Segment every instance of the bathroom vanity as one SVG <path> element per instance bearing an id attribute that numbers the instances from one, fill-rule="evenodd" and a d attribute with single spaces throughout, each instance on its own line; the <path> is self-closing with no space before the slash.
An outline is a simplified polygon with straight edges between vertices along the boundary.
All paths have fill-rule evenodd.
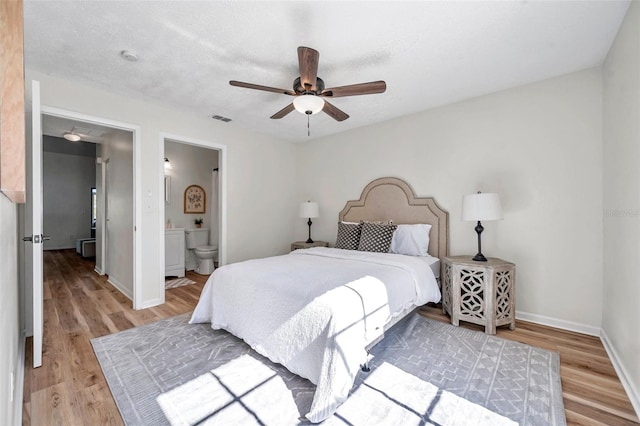
<path id="1" fill-rule="evenodd" d="M 185 232 L 184 228 L 165 229 L 165 276 L 185 277 Z"/>

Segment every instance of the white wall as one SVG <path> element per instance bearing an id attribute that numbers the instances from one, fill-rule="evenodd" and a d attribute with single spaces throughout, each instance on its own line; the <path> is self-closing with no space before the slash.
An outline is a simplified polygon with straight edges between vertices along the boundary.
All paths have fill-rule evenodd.
<path id="1" fill-rule="evenodd" d="M 23 393 L 19 393 L 14 389 L 12 394 L 11 375 L 13 371 L 15 384 L 21 383 L 15 375 L 23 370 L 18 367 L 24 360 L 18 358 L 23 354 L 20 349 L 20 339 L 24 337 L 20 333 L 18 285 L 18 236 L 17 205 L 8 200 L 4 195 L 0 194 L 0 285 L 1 289 L 0 306 L 0 364 L 0 412 L 0 424 L 5 425 L 15 424 L 19 418 L 20 413 L 16 412 L 16 407 L 22 407 L 14 402 Z"/>
<path id="2" fill-rule="evenodd" d="M 50 236 L 51 240 L 44 242 L 44 250 L 75 248 L 77 239 L 91 237 L 91 188 L 95 186 L 95 156 L 77 155 L 49 151 L 45 148 L 43 156 L 43 228 L 46 235 Z M 71 143 L 59 138 L 51 138 L 45 137 L 43 142 L 46 147 L 47 143 Z"/>
<path id="3" fill-rule="evenodd" d="M 627 391 L 638 413 L 640 410 L 640 328 L 638 324 L 638 308 L 640 298 L 640 221 L 640 3 L 632 2 L 621 28 L 605 62 L 604 73 L 604 282 L 603 301 L 604 305 L 603 326 L 604 337 L 617 359 L 618 367 L 626 378 Z"/>
<path id="4" fill-rule="evenodd" d="M 160 238 L 164 238 L 164 196 L 161 183 L 164 175 L 159 136 L 161 132 L 226 145 L 227 149 L 227 258 L 230 263 L 247 259 L 285 253 L 293 237 L 292 223 L 297 214 L 297 201 L 295 195 L 295 148 L 293 144 L 238 129 L 232 123 L 224 123 L 154 104 L 128 98 L 74 82 L 56 78 L 26 68 L 26 82 L 35 79 L 41 81 L 42 104 L 127 123 L 140 125 L 142 140 L 141 154 L 142 160 L 141 179 L 143 200 L 142 219 L 140 229 L 143 245 L 141 262 L 144 278 L 142 285 L 142 303 L 147 305 L 159 302 L 164 291 L 164 272 L 160 267 L 160 259 L 165 256 L 160 251 Z"/>
<path id="5" fill-rule="evenodd" d="M 218 152 L 215 150 L 177 142 L 166 141 L 164 145 L 165 155 L 170 161 L 171 169 L 165 170 L 165 174 L 171 178 L 171 196 L 170 203 L 165 205 L 165 223 L 169 218 L 174 228 L 194 228 L 194 218 L 204 218 L 203 226 L 211 228 L 210 198 L 212 194 L 212 170 L 218 166 Z M 184 189 L 193 184 L 199 185 L 204 189 L 207 198 L 205 214 L 184 214 Z"/>
<path id="6" fill-rule="evenodd" d="M 105 140 L 101 147 L 101 157 L 107 171 L 105 194 L 107 207 L 106 225 L 101 234 L 106 238 L 106 263 L 104 272 L 109 275 L 109 281 L 130 298 L 133 298 L 134 254 L 134 212 L 133 141 L 131 132 L 114 129 L 105 136 Z"/>
<path id="7" fill-rule="evenodd" d="M 314 220 L 313 231 L 314 239 L 335 242 L 338 214 L 347 200 L 357 199 L 365 185 L 376 177 L 393 176 L 405 179 L 419 196 L 433 196 L 441 206 L 450 213 L 450 254 L 474 254 L 477 250 L 477 241 L 473 223 L 460 221 L 461 196 L 479 191 L 500 193 L 504 210 L 504 221 L 484 223 L 483 251 L 485 255 L 514 261 L 517 265 L 517 310 L 520 316 L 524 313 L 553 318 L 596 333 L 601 325 L 602 311 L 602 100 L 601 71 L 592 69 L 489 95 L 355 130 L 298 147 L 298 201 L 309 199 L 318 201 L 321 217 Z M 306 227 L 303 219 L 296 219 L 296 238 L 305 238 Z"/>

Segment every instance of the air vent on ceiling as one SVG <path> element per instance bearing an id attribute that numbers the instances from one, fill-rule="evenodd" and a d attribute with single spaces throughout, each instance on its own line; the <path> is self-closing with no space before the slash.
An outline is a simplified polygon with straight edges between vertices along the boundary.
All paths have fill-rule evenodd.
<path id="1" fill-rule="evenodd" d="M 213 119 L 225 122 L 229 122 L 233 120 L 232 119 L 218 115 L 213 115 L 212 117 Z"/>

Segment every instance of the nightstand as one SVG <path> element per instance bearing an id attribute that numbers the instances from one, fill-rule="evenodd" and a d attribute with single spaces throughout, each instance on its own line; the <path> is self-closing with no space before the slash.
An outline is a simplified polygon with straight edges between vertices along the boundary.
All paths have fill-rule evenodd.
<path id="1" fill-rule="evenodd" d="M 314 247 L 328 247 L 328 242 L 320 241 L 315 241 L 312 243 L 308 243 L 304 241 L 296 241 L 298 242 L 291 243 L 291 251 L 293 251 L 297 249 L 302 249 Z"/>
<path id="2" fill-rule="evenodd" d="M 497 326 L 508 324 L 511 330 L 515 329 L 515 264 L 496 258 L 488 258 L 486 262 L 473 261 L 471 256 L 455 256 L 444 258 L 444 279 L 442 285 L 442 302 L 443 312 L 448 313 L 451 317 L 452 324 L 458 326 L 460 321 L 465 321 L 485 326 L 485 334 L 495 334 Z"/>

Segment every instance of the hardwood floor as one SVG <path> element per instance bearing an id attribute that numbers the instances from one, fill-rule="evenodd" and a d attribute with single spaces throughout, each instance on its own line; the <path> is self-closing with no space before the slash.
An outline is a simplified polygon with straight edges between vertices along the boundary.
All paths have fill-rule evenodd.
<path id="1" fill-rule="evenodd" d="M 131 309 L 131 302 L 100 276 L 93 271 L 94 263 L 80 258 L 73 250 L 45 251 L 43 366 L 36 369 L 32 369 L 31 342 L 27 340 L 24 390 L 23 425 L 123 425 L 122 420 L 105 380 L 90 343 L 91 339 L 190 311 L 195 307 L 206 278 L 192 272 L 186 275 L 198 284 L 167 290 L 165 305 L 138 311 Z M 519 321 L 514 332 L 505 327 L 499 328 L 497 336 L 560 352 L 561 376 L 567 420 L 570 425 L 621 425 L 640 424 L 601 343 L 598 338 Z M 421 313 L 430 318 L 446 322 L 450 319 L 437 307 L 424 307 Z M 471 329 L 482 329 L 474 325 L 465 325 Z"/>
<path id="2" fill-rule="evenodd" d="M 516 329 L 512 331 L 506 326 L 497 328 L 497 336 L 511 340 L 554 351 L 559 352 L 564 405 L 567 423 L 571 425 L 631 425 L 640 423 L 609 358 L 599 338 L 522 321 L 517 321 Z M 450 323 L 450 317 L 442 312 L 441 307 L 429 306 L 422 308 L 421 313 L 428 318 Z M 461 322 L 465 328 L 484 331 L 484 327 Z"/>
<path id="3" fill-rule="evenodd" d="M 109 283 L 106 276 L 99 276 L 94 271 L 95 262 L 80 258 L 73 250 L 44 251 L 44 322 L 43 365 L 36 369 L 32 368 L 32 352 L 31 339 L 27 339 L 24 391 L 23 425 L 122 425 L 123 423 L 91 346 L 90 339 L 120 331 L 193 310 L 199 298 L 206 277 L 190 272 L 186 275 L 197 284 L 167 290 L 165 294 L 166 304 L 138 311 L 132 309 L 132 303 Z"/>

